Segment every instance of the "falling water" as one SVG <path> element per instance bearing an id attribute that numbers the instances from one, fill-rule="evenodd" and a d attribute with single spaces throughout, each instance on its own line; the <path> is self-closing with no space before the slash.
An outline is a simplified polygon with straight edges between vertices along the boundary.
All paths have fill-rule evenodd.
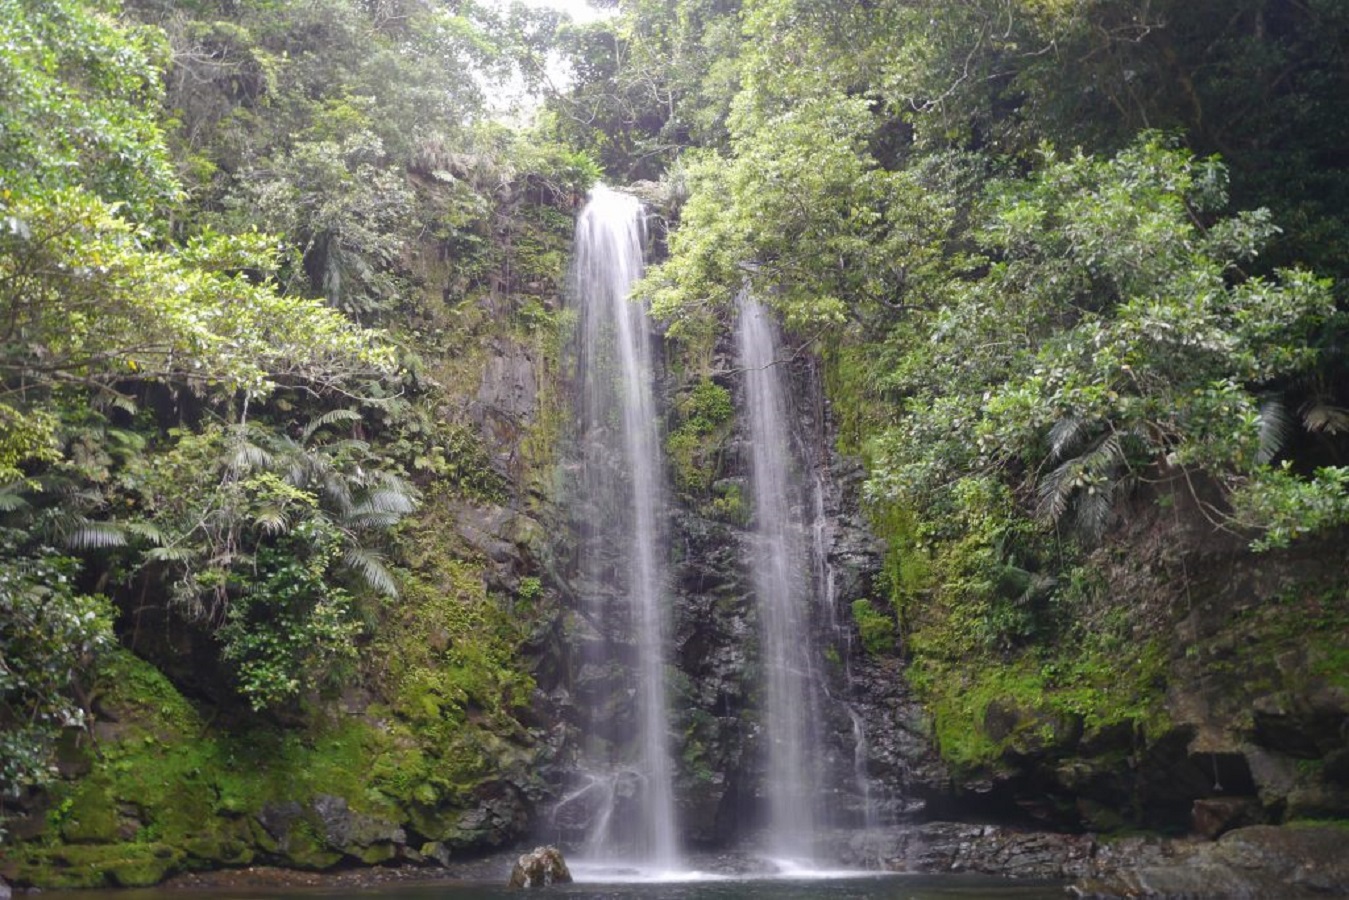
<path id="1" fill-rule="evenodd" d="M 850 660 L 853 656 L 851 630 L 838 623 L 836 603 L 835 574 L 829 559 L 830 529 L 831 519 L 825 510 L 826 476 L 817 468 L 814 474 L 811 507 L 812 560 L 814 564 L 815 592 L 822 619 L 837 647 L 842 646 L 843 687 L 850 690 L 854 682 Z M 840 706 L 848 715 L 853 749 L 852 778 L 860 807 L 862 825 L 869 830 L 879 825 L 879 814 L 873 794 L 873 784 L 868 768 L 869 747 L 864 719 L 851 704 L 831 695 L 825 683 L 822 688 L 830 704 Z"/>
<path id="2" fill-rule="evenodd" d="M 776 856 L 809 863 L 814 857 L 813 841 L 818 821 L 820 740 L 809 610 L 809 574 L 804 565 L 810 554 L 794 479 L 786 393 L 776 356 L 778 343 L 773 322 L 761 305 L 746 293 L 741 296 L 737 334 L 741 364 L 745 371 L 745 407 L 751 451 L 750 466 L 755 524 L 752 578 L 760 615 L 765 694 L 764 725 L 767 741 L 768 850 Z"/>
<path id="3" fill-rule="evenodd" d="M 653 389 L 652 334 L 644 307 L 629 300 L 631 286 L 643 274 L 644 216 L 636 198 L 596 186 L 578 220 L 575 244 L 575 291 L 580 307 L 583 479 L 589 509 L 603 512 L 585 524 L 605 545 L 606 558 L 582 560 L 592 584 L 604 583 L 606 594 L 626 600 L 619 611 L 595 599 L 587 612 L 596 622 L 614 614 L 628 623 L 627 650 L 615 649 L 602 666 L 631 666 L 632 735 L 606 735 L 608 759 L 587 760 L 594 770 L 578 794 L 603 793 L 591 825 L 587 849 L 596 855 L 663 870 L 676 869 L 678 858 L 664 673 L 668 630 L 662 595 L 665 574 L 659 551 L 665 544 L 662 526 L 667 517 Z M 622 814 L 616 814 L 615 793 L 625 793 L 628 805 Z"/>

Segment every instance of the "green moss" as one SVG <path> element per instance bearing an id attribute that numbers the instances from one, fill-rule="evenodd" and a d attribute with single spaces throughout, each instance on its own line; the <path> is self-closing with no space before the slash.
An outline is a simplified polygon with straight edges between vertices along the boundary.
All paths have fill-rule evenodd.
<path id="1" fill-rule="evenodd" d="M 118 843 L 112 844 L 79 845 L 23 850 L 17 854 L 15 871 L 17 880 L 49 888 L 144 887 L 156 884 L 169 875 L 184 868 L 185 855 L 182 850 L 163 844 Z"/>
<path id="2" fill-rule="evenodd" d="M 1216 634 L 1190 649 L 1190 656 L 1201 666 L 1205 676 L 1229 683 L 1247 697 L 1286 690 L 1305 691 L 1314 681 L 1349 690 L 1349 648 L 1342 637 L 1349 632 L 1349 588 L 1337 577 L 1321 582 L 1301 583 L 1264 602 L 1248 605 Z"/>
<path id="3" fill-rule="evenodd" d="M 65 841 L 73 843 L 109 843 L 118 840 L 119 820 L 116 800 L 109 779 L 104 772 L 82 783 L 77 790 L 65 797 L 49 816 L 49 822 Z"/>
<path id="4" fill-rule="evenodd" d="M 869 654 L 878 655 L 892 653 L 895 648 L 896 627 L 894 619 L 879 610 L 868 599 L 857 599 L 851 606 L 852 616 L 859 629 L 859 635 L 864 648 Z"/>
<path id="5" fill-rule="evenodd" d="M 1316 829 L 1327 828 L 1339 830 L 1349 833 L 1349 818 L 1302 818 L 1298 819 L 1292 819 L 1284 823 L 1285 827 L 1307 829 Z"/>
<path id="6" fill-rule="evenodd" d="M 733 407 L 729 391 L 705 377 L 678 396 L 674 404 L 678 425 L 667 437 L 666 450 L 674 472 L 676 488 L 681 492 L 700 496 L 708 493 L 720 469 L 720 452 L 731 426 Z"/>
<path id="7" fill-rule="evenodd" d="M 342 859 L 343 854 L 328 846 L 326 839 L 318 830 L 314 823 L 303 818 L 293 823 L 288 833 L 285 850 L 287 858 L 291 864 L 301 868 L 319 870 L 330 868 Z"/>
<path id="8" fill-rule="evenodd" d="M 942 757 L 963 772 L 995 764 L 1006 751 L 1058 749 L 1069 753 L 1077 740 L 1077 726 L 1088 736 L 1122 724 L 1144 735 L 1160 735 L 1169 727 L 1162 707 L 1166 658 L 1160 643 L 1152 641 L 1127 649 L 1088 640 L 1056 652 L 1043 649 L 1008 660 L 986 658 L 946 664 L 924 659 L 911 669 L 911 679 L 933 713 L 935 734 Z"/>
<path id="9" fill-rule="evenodd" d="M 111 655 L 99 684 L 102 704 L 117 716 L 115 733 L 101 740 L 97 753 L 88 753 L 89 774 L 80 780 L 56 785 L 44 843 L 29 848 L 18 877 L 43 887 L 150 885 L 183 865 L 240 865 L 252 862 L 258 850 L 286 855 L 293 864 L 319 868 L 333 865 L 343 855 L 327 844 L 308 821 L 298 819 L 282 848 L 254 818 L 269 805 L 293 801 L 305 804 L 322 794 L 344 797 L 352 810 L 394 821 L 403 820 L 398 796 L 371 789 L 372 773 L 389 773 L 406 765 L 409 736 L 356 718 L 289 731 L 260 728 L 238 732 L 212 731 L 197 711 L 152 667 L 123 650 Z M 45 846 L 59 837 L 66 844 Z"/>
<path id="10" fill-rule="evenodd" d="M 837 443 L 840 453 L 865 456 L 868 442 L 886 423 L 883 417 L 893 414 L 896 405 L 884 398 L 882 386 L 886 377 L 885 365 L 871 346 L 841 342 L 825 350 L 824 382 L 831 401 L 831 412 L 837 424 Z"/>

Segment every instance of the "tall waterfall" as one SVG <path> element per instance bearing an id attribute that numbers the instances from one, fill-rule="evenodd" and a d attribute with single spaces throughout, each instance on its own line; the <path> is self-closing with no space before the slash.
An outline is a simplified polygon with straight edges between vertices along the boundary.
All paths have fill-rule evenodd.
<path id="1" fill-rule="evenodd" d="M 822 737 L 819 730 L 818 686 L 809 607 L 813 594 L 809 561 L 811 556 L 799 474 L 792 455 L 784 367 L 777 364 L 778 340 L 774 324 L 765 309 L 746 292 L 741 295 L 737 333 L 740 362 L 745 371 L 745 411 L 751 448 L 749 469 L 755 525 L 751 571 L 761 624 L 761 662 L 765 687 L 763 723 L 767 740 L 768 851 L 780 857 L 808 862 L 814 858 L 813 839 L 820 823 Z"/>
<path id="2" fill-rule="evenodd" d="M 644 307 L 629 300 L 631 286 L 643 273 L 644 215 L 636 198 L 596 186 L 578 220 L 575 243 L 575 292 L 579 306 L 583 505 L 579 517 L 583 531 L 581 569 L 588 589 L 582 613 L 597 632 L 585 664 L 597 683 L 591 702 L 605 709 L 608 733 L 588 735 L 587 781 L 568 799 L 589 809 L 587 849 L 592 855 L 668 870 L 677 868 L 678 858 L 665 672 L 669 630 L 664 600 L 667 507 L 653 386 L 652 333 Z"/>

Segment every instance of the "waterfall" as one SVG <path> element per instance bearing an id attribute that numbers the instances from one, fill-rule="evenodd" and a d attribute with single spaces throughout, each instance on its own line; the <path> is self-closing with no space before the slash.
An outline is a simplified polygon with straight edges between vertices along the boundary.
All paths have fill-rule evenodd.
<path id="1" fill-rule="evenodd" d="M 854 682 L 851 662 L 853 651 L 850 629 L 840 624 L 837 618 L 835 575 L 829 559 L 830 518 L 825 508 L 826 478 L 818 468 L 814 473 L 811 505 L 812 515 L 811 527 L 815 586 L 821 617 L 836 648 L 843 648 L 840 655 L 843 668 L 842 686 L 850 692 Z M 869 748 L 864 719 L 846 699 L 833 697 L 826 684 L 823 688 L 828 703 L 842 707 L 848 716 L 853 747 L 852 779 L 857 793 L 862 825 L 869 830 L 878 826 L 879 816 L 867 763 Z"/>
<path id="2" fill-rule="evenodd" d="M 768 850 L 776 856 L 809 863 L 814 857 L 814 839 L 820 823 L 821 762 L 823 751 L 818 700 L 821 681 L 817 676 L 809 605 L 813 594 L 808 561 L 811 557 L 798 468 L 792 456 L 784 366 L 777 364 L 778 341 L 774 324 L 763 307 L 746 292 L 741 295 L 737 339 L 744 380 L 744 403 L 750 449 L 749 469 L 755 522 L 751 560 L 752 583 L 759 610 L 764 693 L 763 724 L 767 745 L 765 793 L 768 807 Z"/>
<path id="3" fill-rule="evenodd" d="M 581 613 L 593 631 L 584 663 L 596 734 L 588 734 L 582 785 L 562 802 L 586 805 L 586 850 L 597 857 L 666 870 L 677 868 L 678 858 L 665 672 L 669 630 L 665 608 L 664 529 L 668 518 L 653 386 L 655 380 L 651 330 L 645 308 L 629 299 L 631 286 L 643 275 L 645 232 L 643 208 L 634 197 L 596 186 L 576 224 L 574 293 L 579 307 L 581 490 L 576 512 L 582 534 L 580 566 L 586 589 Z"/>

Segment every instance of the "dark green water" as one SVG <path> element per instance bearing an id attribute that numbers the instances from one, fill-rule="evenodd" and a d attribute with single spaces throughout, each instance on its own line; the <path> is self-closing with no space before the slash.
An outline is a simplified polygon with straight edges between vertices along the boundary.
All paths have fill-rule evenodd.
<path id="1" fill-rule="evenodd" d="M 980 900 L 1061 900 L 1065 895 L 1062 885 L 1005 881 L 972 876 L 880 875 L 848 878 L 795 880 L 783 879 L 611 884 L 577 883 L 527 891 L 511 891 L 502 886 L 460 882 L 376 887 L 363 889 L 251 889 L 82 891 L 77 893 L 47 892 L 42 900 L 507 900 L 551 900 L 762 900 Z"/>

